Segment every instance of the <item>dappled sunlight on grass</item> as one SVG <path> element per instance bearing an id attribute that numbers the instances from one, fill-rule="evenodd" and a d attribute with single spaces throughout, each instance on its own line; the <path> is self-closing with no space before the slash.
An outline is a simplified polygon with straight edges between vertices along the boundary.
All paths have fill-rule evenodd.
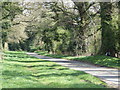
<path id="1" fill-rule="evenodd" d="M 10 52 L 5 52 L 5 57 L 3 63 L 4 66 L 3 71 L 3 87 L 6 88 L 104 88 L 104 85 L 107 85 L 99 79 L 91 75 L 85 73 L 81 71 L 77 71 L 69 69 L 70 68 L 64 67 L 59 65 L 54 62 L 47 61 L 40 59 L 35 58 L 27 55 L 23 52 L 22 53 L 18 52 L 12 52 L 8 51 Z M 25 58 L 20 58 L 23 57 Z"/>

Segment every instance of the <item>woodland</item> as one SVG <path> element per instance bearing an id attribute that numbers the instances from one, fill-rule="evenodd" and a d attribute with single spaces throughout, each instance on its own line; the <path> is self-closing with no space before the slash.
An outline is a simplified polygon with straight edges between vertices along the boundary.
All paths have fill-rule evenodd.
<path id="1" fill-rule="evenodd" d="M 118 88 L 119 84 L 119 71 L 120 67 L 119 63 L 120 59 L 120 2 L 105 2 L 92 2 L 93 0 L 88 1 L 90 2 L 76 2 L 76 0 L 61 0 L 54 2 L 41 2 L 33 2 L 29 0 L 23 0 L 23 2 L 11 2 L 8 0 L 0 0 L 0 26 L 1 24 L 0 33 L 0 88 L 7 90 L 11 87 L 11 90 L 23 88 L 24 90 L 28 89 L 29 90 L 36 88 L 74 88 L 87 88 L 91 88 L 91 90 L 102 88 L 99 90 L 114 90 L 108 88 Z M 106 87 L 108 89 L 102 89 Z"/>
<path id="2" fill-rule="evenodd" d="M 83 55 L 87 56 L 94 55 L 107 55 L 115 57 L 120 57 L 120 2 L 75 2 L 75 0 L 70 0 L 72 1 L 66 2 L 61 0 L 58 2 L 0 2 L 1 6 L 1 13 L 0 22 L 1 26 L 0 35 L 0 50 L 5 51 L 3 50 L 20 51 L 27 51 L 31 52 L 38 51 L 47 51 L 48 53 L 57 54 L 70 55 L 75 56 L 79 56 Z"/>

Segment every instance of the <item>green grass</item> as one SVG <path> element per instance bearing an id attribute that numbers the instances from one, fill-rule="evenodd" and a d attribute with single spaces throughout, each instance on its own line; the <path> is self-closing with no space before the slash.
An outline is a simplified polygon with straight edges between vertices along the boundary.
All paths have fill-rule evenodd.
<path id="1" fill-rule="evenodd" d="M 118 58 L 107 56 L 100 55 L 92 56 L 79 56 L 77 57 L 73 56 L 61 55 L 53 54 L 49 54 L 46 52 L 40 51 L 36 51 L 36 53 L 40 54 L 38 55 L 43 55 L 56 58 L 61 58 L 65 59 L 74 60 L 85 62 L 98 65 L 103 66 L 116 68 L 120 69 L 119 62 L 120 64 L 120 58 Z"/>
<path id="2" fill-rule="evenodd" d="M 85 72 L 73 70 L 70 69 L 59 65 L 54 62 L 47 61 L 40 59 L 39 59 L 26 55 L 25 52 L 19 52 L 7 51 L 9 52 L 5 52 L 4 56 L 2 74 L 2 87 L 5 88 L 105 88 L 106 84 L 99 79 L 89 74 L 86 74 Z"/>

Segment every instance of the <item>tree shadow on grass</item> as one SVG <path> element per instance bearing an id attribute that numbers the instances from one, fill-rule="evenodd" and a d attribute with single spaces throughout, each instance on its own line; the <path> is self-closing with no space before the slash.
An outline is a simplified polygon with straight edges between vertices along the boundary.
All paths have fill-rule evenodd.
<path id="1" fill-rule="evenodd" d="M 47 56 L 55 58 L 61 58 L 70 57 L 66 55 L 62 55 L 52 54 L 47 54 L 49 55 L 45 55 Z"/>
<path id="2" fill-rule="evenodd" d="M 74 77 L 72 78 L 76 77 L 80 77 L 78 78 L 81 79 L 85 80 L 84 76 L 88 75 L 87 74 L 83 72 L 79 71 L 74 71 L 73 73 L 73 69 L 70 73 L 68 70 L 68 68 L 60 67 L 59 66 L 61 65 L 54 64 L 50 65 L 32 65 L 32 69 L 34 67 L 36 67 L 37 72 L 27 71 L 26 70 L 28 69 L 20 68 L 20 70 L 23 70 L 21 71 L 20 72 L 18 68 L 18 70 L 16 69 L 14 70 L 10 69 L 12 70 L 7 70 L 3 71 L 3 76 L 7 77 L 9 77 L 4 79 L 9 79 L 17 77 L 25 78 L 27 80 L 28 77 L 37 78 L 50 78 L 50 80 L 54 80 L 50 77 L 55 77 L 57 79 L 60 77 L 66 77 L 64 78 L 70 77 Z M 70 87 L 80 87 L 78 86 L 83 84 L 80 82 L 81 83 L 77 83 L 80 85 L 75 86 L 75 84 L 71 83 L 67 86 Z M 39 67 L 45 68 L 47 69 L 46 70 L 48 71 L 45 71 L 45 69 L 43 71 L 39 70 L 38 71 Z M 64 88 L 64 83 L 61 84 L 63 85 L 59 85 L 62 83 L 59 83 L 59 81 L 55 82 L 58 83 L 58 87 L 61 86 L 63 86 Z M 90 80 L 89 80 L 85 82 L 89 83 L 88 84 L 90 83 L 95 86 L 96 86 L 94 83 L 90 82 Z M 54 87 L 54 83 L 54 82 L 48 85 L 51 85 L 49 86 L 53 85 L 52 87 Z M 34 82 L 34 79 L 28 79 L 28 81 L 29 83 L 29 80 L 33 80 Z M 56 71 L 52 69 L 57 69 L 57 71 Z M 21 83 L 21 81 L 18 81 L 18 83 Z M 39 85 L 35 85 L 38 87 L 39 87 Z M 42 85 L 45 87 L 47 87 L 47 84 L 46 86 Z M 47 68 L 45 67 L 49 67 L 51 68 Z M 84 83 L 83 85 L 85 85 L 84 87 L 86 86 Z M 29 66 L 25 66 L 28 67 L 29 69 Z M 24 80 L 23 82 L 25 83 Z M 43 82 L 45 81 L 40 81 Z M 45 73 L 47 74 L 44 74 Z M 81 77 L 82 76 L 84 77 Z M 67 82 L 66 83 L 67 85 Z M 32 85 L 31 86 L 32 88 Z"/>
<path id="3" fill-rule="evenodd" d="M 42 62 L 50 62 L 48 61 L 38 60 L 40 61 L 36 60 L 38 61 L 17 61 L 19 62 L 28 63 L 32 63 L 37 62 L 35 63 L 39 62 L 37 63 Z"/>
<path id="4" fill-rule="evenodd" d="M 36 63 L 39 62 L 37 63 L 44 62 L 49 62 L 51 61 L 41 60 L 23 60 L 25 61 L 14 59 L 16 60 L 12 59 L 3 59 L 6 61 L 10 61 L 11 62 L 15 61 L 15 62 L 28 63 Z"/>
<path id="5" fill-rule="evenodd" d="M 2 72 L 3 77 L 4 75 L 7 76 L 15 77 L 27 75 L 27 73 L 14 70 L 6 70 Z M 28 75 L 30 75 L 29 73 Z"/>
<path id="6" fill-rule="evenodd" d="M 8 51 L 4 53 L 9 54 L 25 54 L 25 52 L 17 51 L 19 52 L 15 51 Z"/>
<path id="7" fill-rule="evenodd" d="M 30 68 L 37 67 L 50 67 L 61 66 L 56 64 L 50 65 L 46 65 L 42 64 L 44 65 L 40 64 L 35 64 L 37 65 L 31 65 L 28 66 L 26 65 L 22 67 L 26 67 Z"/>
<path id="8" fill-rule="evenodd" d="M 75 72 L 77 73 L 57 73 L 45 74 L 41 74 L 31 75 L 34 77 L 53 77 L 53 76 L 57 77 L 62 76 L 60 77 L 65 76 L 63 77 L 68 76 L 73 76 L 86 75 L 86 73 L 82 72 L 84 73 L 77 72 L 79 73 Z"/>
<path id="9" fill-rule="evenodd" d="M 15 57 L 20 58 L 25 58 L 23 59 L 27 58 L 25 59 L 30 58 L 36 59 L 37 58 L 30 56 L 28 56 L 24 55 L 26 56 L 22 55 L 6 55 L 6 57 L 8 57 L 15 58 L 13 57 L 17 58 Z"/>
<path id="10" fill-rule="evenodd" d="M 25 52 L 5 52 L 6 55 L 4 55 L 8 57 L 12 57 L 25 58 L 35 58 L 35 57 L 27 55 Z"/>
<path id="11" fill-rule="evenodd" d="M 42 75 L 37 75 L 38 76 L 32 75 L 32 72 L 29 71 L 25 71 L 23 70 L 23 71 L 20 71 L 18 70 L 18 71 L 17 70 L 13 70 L 11 69 L 11 70 L 4 70 L 2 73 L 3 76 L 7 76 L 7 77 L 14 78 L 14 77 L 18 77 L 21 76 L 22 77 L 23 76 L 23 77 L 26 77 L 26 76 L 39 77 L 43 76 L 43 77 L 51 77 L 51 76 L 59 77 L 59 76 L 68 76 L 68 75 L 73 75 L 76 76 L 81 73 L 71 73 L 71 74 L 61 73 L 59 74 L 56 72 L 56 73 L 52 73 L 52 74 L 42 74 Z M 53 67 L 50 67 L 50 68 L 46 68 L 48 65 L 38 65 L 38 67 L 42 67 L 42 70 L 50 70 L 50 71 L 55 69 L 55 66 L 57 66 L 57 65 L 53 65 Z M 68 70 L 68 68 L 59 68 L 59 70 L 64 71 L 64 70 Z M 36 65 L 35 66 L 24 66 L 30 68 L 30 67 L 36 67 Z M 41 73 L 41 71 L 39 73 Z M 44 68 L 45 67 L 45 68 Z M 24 69 L 24 68 L 23 68 Z M 44 69 L 43 68 L 44 68 Z"/>

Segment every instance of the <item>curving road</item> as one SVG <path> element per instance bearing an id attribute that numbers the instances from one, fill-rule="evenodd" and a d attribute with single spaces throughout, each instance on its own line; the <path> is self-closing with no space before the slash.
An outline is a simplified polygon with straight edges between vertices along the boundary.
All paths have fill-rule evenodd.
<path id="1" fill-rule="evenodd" d="M 90 74 L 95 76 L 99 78 L 103 81 L 107 83 L 108 85 L 108 87 L 115 88 L 119 88 L 120 90 L 120 79 L 119 81 L 120 75 L 120 70 L 112 68 L 102 67 L 97 66 L 82 62 L 69 60 L 54 58 L 49 57 L 36 54 L 37 53 L 27 53 L 28 55 L 36 57 L 40 59 L 42 59 L 50 61 L 55 62 L 60 65 L 67 67 L 71 69 L 82 71 L 83 71 Z"/>

